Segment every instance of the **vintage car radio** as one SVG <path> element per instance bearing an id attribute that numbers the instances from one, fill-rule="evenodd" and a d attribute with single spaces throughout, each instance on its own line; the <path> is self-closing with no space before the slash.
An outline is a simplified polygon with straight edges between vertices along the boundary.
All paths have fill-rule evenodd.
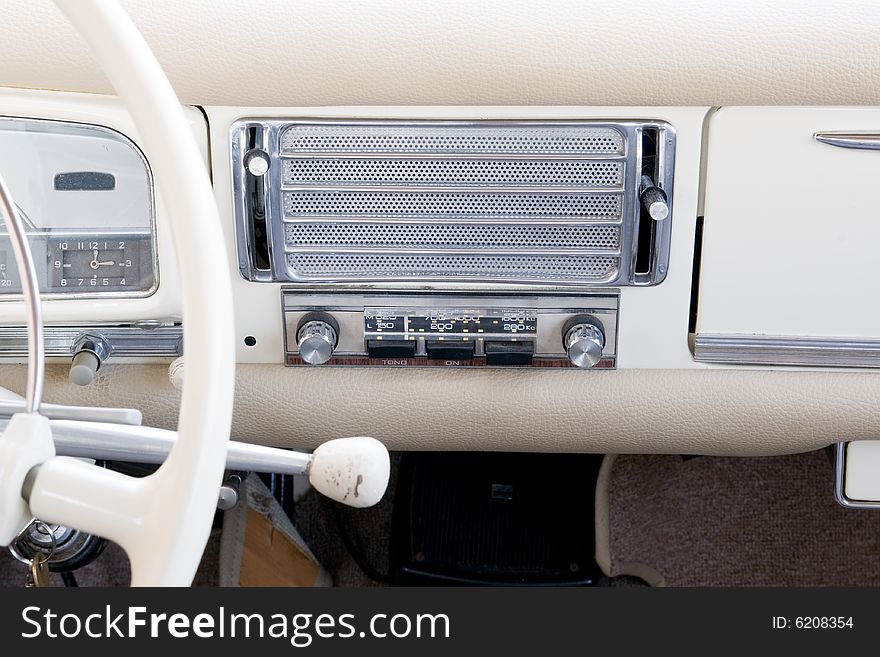
<path id="1" fill-rule="evenodd" d="M 231 159 L 239 270 L 248 282 L 282 283 L 285 363 L 295 365 L 614 368 L 616 364 L 618 310 L 620 287 L 661 285 L 668 272 L 672 217 L 675 130 L 659 120 L 405 120 L 253 117 L 236 122 L 230 133 Z"/>
<path id="2" fill-rule="evenodd" d="M 332 294 L 285 290 L 282 295 L 285 335 L 286 365 L 359 366 L 548 367 L 614 368 L 616 363 L 617 328 L 619 295 L 613 291 L 584 295 L 495 295 L 483 293 L 429 294 Z"/>

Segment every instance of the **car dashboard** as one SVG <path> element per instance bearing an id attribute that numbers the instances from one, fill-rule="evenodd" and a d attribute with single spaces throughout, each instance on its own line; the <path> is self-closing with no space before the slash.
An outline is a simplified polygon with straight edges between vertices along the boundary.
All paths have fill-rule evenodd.
<path id="1" fill-rule="evenodd" d="M 241 30 L 240 3 L 193 2 L 154 10 L 141 1 L 124 3 L 168 70 L 212 178 L 226 249 L 214 262 L 233 273 L 237 372 L 234 439 L 304 449 L 341 435 L 373 435 L 392 449 L 749 455 L 793 453 L 876 436 L 880 327 L 872 272 L 878 232 L 873 181 L 880 165 L 875 69 L 855 71 L 840 53 L 877 49 L 863 15 L 878 15 L 874 6 L 852 3 L 853 34 L 810 40 L 828 18 L 818 6 L 789 17 L 800 29 L 781 32 L 782 14 L 751 2 L 749 45 L 715 39 L 731 30 L 722 11 L 687 2 L 668 10 L 625 1 L 627 32 L 595 3 L 560 2 L 552 12 L 524 3 L 455 3 L 457 11 L 389 0 L 360 8 L 337 2 L 271 3 L 261 11 L 274 17 L 260 38 Z M 131 121 L 59 14 L 43 4 L 0 29 L 3 59 L 20 62 L 27 48 L 19 34 L 46 35 L 47 48 L 0 75 L 0 165 L 31 224 L 31 237 L 40 267 L 50 357 L 47 397 L 55 403 L 136 406 L 150 425 L 174 428 L 186 362 L 175 262 L 168 217 Z M 25 345 L 20 290 L 0 237 L 0 378 L 12 389 L 23 387 Z M 82 386 L 69 382 L 70 359 L 92 353 L 94 374 Z M 782 40 L 788 53 L 808 48 L 811 56 L 783 62 L 765 46 Z M 193 28 L 191 41 L 170 36 L 169 20 L 178 31 Z M 27 157 L 12 154 L 12 140 L 22 140 Z"/>

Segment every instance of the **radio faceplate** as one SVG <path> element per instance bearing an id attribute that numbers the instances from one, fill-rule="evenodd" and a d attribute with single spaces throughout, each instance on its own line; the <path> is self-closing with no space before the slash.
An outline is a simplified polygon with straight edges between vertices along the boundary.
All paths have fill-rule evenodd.
<path id="1" fill-rule="evenodd" d="M 474 367 L 574 367 L 606 369 L 616 367 L 619 294 L 616 290 L 588 295 L 545 294 L 539 295 L 498 295 L 482 293 L 428 294 L 389 293 L 383 294 L 305 292 L 284 290 L 282 296 L 285 343 L 285 364 L 291 365 L 407 367 L 418 366 Z"/>

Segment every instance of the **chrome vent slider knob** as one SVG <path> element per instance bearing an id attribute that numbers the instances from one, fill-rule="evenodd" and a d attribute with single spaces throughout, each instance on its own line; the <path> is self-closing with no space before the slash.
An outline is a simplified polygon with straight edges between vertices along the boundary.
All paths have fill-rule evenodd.
<path id="1" fill-rule="evenodd" d="M 300 320 L 297 330 L 297 340 L 299 355 L 307 363 L 313 365 L 321 365 L 330 360 L 338 344 L 339 330 L 338 322 L 330 315 L 322 312 L 315 312 L 304 315 Z"/>
<path id="2" fill-rule="evenodd" d="M 563 342 L 569 359 L 574 366 L 581 368 L 590 368 L 594 366 L 601 360 L 605 343 L 605 336 L 603 327 L 600 321 L 591 315 L 578 315 L 569 319 L 564 326 L 562 334 Z"/>
<path id="3" fill-rule="evenodd" d="M 645 210 L 654 221 L 664 221 L 669 215 L 669 207 L 666 193 L 659 187 L 655 185 L 651 177 L 646 175 L 642 175 L 640 181 L 639 192 L 640 200 Z"/>

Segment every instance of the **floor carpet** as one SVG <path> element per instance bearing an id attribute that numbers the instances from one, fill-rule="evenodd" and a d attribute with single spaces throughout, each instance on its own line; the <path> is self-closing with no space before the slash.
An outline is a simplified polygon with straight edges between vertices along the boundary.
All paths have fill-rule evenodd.
<path id="1" fill-rule="evenodd" d="M 842 509 L 832 497 L 833 467 L 827 450 L 782 457 L 740 458 L 623 455 L 606 459 L 606 492 L 598 495 L 599 506 L 605 497 L 609 532 L 597 542 L 597 556 L 607 551 L 605 567 L 609 575 L 638 575 L 656 585 L 681 586 L 880 586 L 880 512 Z"/>
<path id="2" fill-rule="evenodd" d="M 609 456 L 598 499 L 607 523 L 600 530 L 598 554 L 613 585 L 638 585 L 637 575 L 653 584 L 679 586 L 880 586 L 880 513 L 842 509 L 832 497 L 833 469 L 826 451 L 791 456 L 751 458 L 652 456 Z M 298 529 L 339 586 L 373 586 L 382 584 L 368 576 L 351 555 L 342 534 L 374 576 L 387 576 L 390 528 L 396 477 L 392 477 L 391 489 L 383 502 L 371 509 L 351 509 L 337 505 L 311 490 L 297 505 L 294 519 Z M 129 579 L 128 560 L 119 548 L 111 545 L 94 564 L 76 573 L 81 586 L 127 586 Z M 196 585 L 217 585 L 219 539 L 213 534 L 196 579 Z M 0 549 L 0 586 L 22 586 L 25 575 L 24 567 Z M 52 585 L 61 586 L 60 576 L 52 575 Z"/>

